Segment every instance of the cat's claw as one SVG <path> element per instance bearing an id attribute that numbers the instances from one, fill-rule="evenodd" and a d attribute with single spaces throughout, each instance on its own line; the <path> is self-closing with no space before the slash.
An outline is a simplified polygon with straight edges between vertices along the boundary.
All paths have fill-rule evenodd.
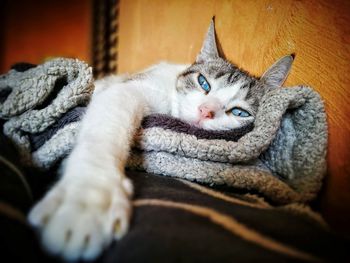
<path id="1" fill-rule="evenodd" d="M 42 243 L 47 251 L 55 255 L 61 255 L 64 259 L 72 261 L 80 259 L 91 260 L 97 257 L 107 245 L 109 245 L 113 239 L 119 239 L 127 233 L 131 214 L 131 206 L 130 197 L 132 193 L 132 184 L 126 177 L 119 184 L 102 187 L 98 187 L 86 184 L 82 185 L 72 185 L 63 180 L 56 185 L 31 211 L 28 218 L 31 225 L 35 226 L 40 232 Z"/>

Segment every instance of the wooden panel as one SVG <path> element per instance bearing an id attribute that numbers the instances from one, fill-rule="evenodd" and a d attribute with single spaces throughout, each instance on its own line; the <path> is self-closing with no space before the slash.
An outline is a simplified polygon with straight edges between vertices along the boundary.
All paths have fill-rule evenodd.
<path id="1" fill-rule="evenodd" d="M 0 72 L 3 73 L 7 71 L 11 65 L 17 62 L 29 62 L 37 64 L 42 63 L 45 59 L 59 56 L 68 57 L 74 57 L 90 62 L 91 38 L 91 25 L 92 5 L 91 0 L 51 1 L 42 0 L 28 1 L 19 0 L 17 1 L 5 1 L 0 4 L 1 12 L 0 20 L 1 24 L 0 36 L 1 40 L 0 59 Z"/>
<path id="2" fill-rule="evenodd" d="M 217 35 L 223 50 L 228 58 L 253 74 L 260 75 L 274 61 L 285 54 L 296 53 L 295 63 L 286 85 L 309 84 L 321 93 L 326 103 L 329 125 L 329 144 L 328 161 L 329 173 L 323 195 L 321 207 L 327 219 L 333 226 L 344 229 L 350 234 L 350 149 L 349 145 L 350 131 L 349 117 L 350 107 L 350 66 L 350 1 L 325 0 L 283 1 L 220 1 L 198 0 L 136 0 L 132 1 L 120 0 L 120 29 L 118 49 L 119 53 L 119 72 L 132 72 L 162 60 L 177 62 L 192 62 L 199 50 L 211 17 L 216 16 Z"/>

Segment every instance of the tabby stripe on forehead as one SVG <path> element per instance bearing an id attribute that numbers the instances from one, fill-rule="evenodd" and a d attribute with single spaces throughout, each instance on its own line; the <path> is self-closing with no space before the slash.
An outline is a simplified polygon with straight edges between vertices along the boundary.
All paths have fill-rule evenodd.
<path id="1" fill-rule="evenodd" d="M 228 76 L 227 82 L 229 83 L 233 83 L 236 82 L 239 78 L 240 77 L 240 73 L 236 71 L 232 73 Z"/>
<path id="2" fill-rule="evenodd" d="M 249 82 L 245 82 L 241 87 L 241 89 L 249 89 L 250 90 L 254 84 L 254 82 L 252 81 L 247 81 Z"/>
<path id="3" fill-rule="evenodd" d="M 179 75 L 181 78 L 181 76 L 184 77 L 190 74 L 196 73 L 198 71 L 192 70 L 188 70 L 184 72 Z"/>
<path id="4" fill-rule="evenodd" d="M 253 97 L 253 101 L 252 104 L 257 105 L 258 105 L 258 103 L 256 99 L 255 97 L 254 99 L 254 93 L 256 93 L 256 89 L 255 91 L 253 88 L 256 83 L 257 82 L 253 80 L 253 82 L 252 80 L 249 84 L 249 88 L 246 96 L 246 100 L 251 100 Z"/>
<path id="5" fill-rule="evenodd" d="M 240 89 L 247 89 L 248 87 L 248 83 L 243 83 L 245 84 L 241 85 Z"/>
<path id="6" fill-rule="evenodd" d="M 250 89 L 257 83 L 255 82 L 257 81 L 254 80 L 250 81 L 249 85 L 249 89 Z"/>
<path id="7" fill-rule="evenodd" d="M 217 79 L 229 73 L 226 71 L 220 71 L 215 75 L 215 79 Z"/>

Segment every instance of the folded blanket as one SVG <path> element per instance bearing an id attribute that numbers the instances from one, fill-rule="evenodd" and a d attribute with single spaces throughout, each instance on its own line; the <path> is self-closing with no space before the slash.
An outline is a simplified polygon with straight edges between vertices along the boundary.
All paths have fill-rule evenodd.
<path id="1" fill-rule="evenodd" d="M 48 168 L 51 164 L 45 164 L 40 161 L 46 154 L 57 159 L 68 154 L 72 147 L 77 130 L 78 123 L 71 123 L 55 134 L 56 138 L 60 133 L 60 137 L 57 145 L 53 145 L 49 142 L 45 143 L 38 151 L 31 154 L 33 146 L 30 140 L 30 134 L 38 134 L 50 128 L 68 111 L 79 105 L 87 105 L 91 96 L 93 89 L 93 82 L 92 69 L 85 63 L 75 59 L 68 59 L 58 58 L 38 66 L 23 64 L 16 65 L 7 74 L 0 76 L 0 118 L 9 120 L 4 125 L 3 132 L 20 148 L 23 159 L 27 162 L 34 161 L 39 167 L 44 166 Z"/>
<path id="2" fill-rule="evenodd" d="M 177 129 L 175 124 L 164 127 L 161 118 L 154 116 L 151 121 L 146 123 L 138 137 L 137 147 L 145 151 L 141 152 L 134 151 L 129 158 L 129 166 L 144 169 L 149 172 L 188 179 L 188 180 L 217 185 L 226 185 L 238 188 L 258 191 L 276 203 L 305 202 L 314 199 L 319 191 L 326 168 L 327 126 L 323 103 L 319 95 L 309 87 L 299 86 L 297 87 L 276 89 L 266 94 L 258 111 L 253 130 L 247 133 L 238 140 L 220 139 L 214 136 L 205 138 L 201 138 L 188 132 L 192 128 L 188 127 L 187 131 L 183 129 Z M 172 119 L 175 123 L 181 121 Z"/>
<path id="3" fill-rule="evenodd" d="M 295 202 L 306 202 L 314 199 L 321 186 L 322 179 L 326 169 L 327 125 L 323 102 L 319 95 L 309 87 L 302 86 L 272 90 L 264 95 L 253 126 L 246 127 L 230 131 L 206 131 L 189 125 L 169 116 L 155 115 L 146 118 L 135 138 L 135 150 L 131 153 L 127 167 L 213 185 L 223 185 L 257 192 L 276 203 L 283 204 Z M 48 75 L 54 71 L 56 79 L 74 68 L 74 79 L 70 76 L 58 92 L 56 97 L 42 109 L 38 110 L 35 107 L 43 102 L 40 91 L 43 87 L 39 85 L 32 86 L 31 90 L 36 90 L 36 100 L 26 106 L 27 112 L 16 110 L 19 100 L 11 94 L 5 98 L 0 98 L 0 116 L 9 118 L 4 127 L 4 131 L 26 154 L 37 167 L 48 168 L 68 154 L 74 144 L 76 134 L 79 128 L 79 120 L 85 109 L 73 108 L 86 102 L 91 92 L 91 70 L 83 63 L 73 60 L 60 59 L 49 62 L 21 73 L 12 70 L 7 75 L 1 76 L 0 91 L 8 87 L 16 87 L 19 94 L 28 91 L 28 84 L 21 79 L 28 79 L 32 82 L 51 87 L 53 82 Z M 60 70 L 43 71 L 61 64 Z M 77 66 L 78 70 L 71 65 Z"/>

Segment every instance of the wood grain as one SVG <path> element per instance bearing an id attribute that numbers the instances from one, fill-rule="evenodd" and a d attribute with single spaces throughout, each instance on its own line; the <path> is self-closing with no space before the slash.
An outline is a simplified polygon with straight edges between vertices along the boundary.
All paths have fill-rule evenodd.
<path id="1" fill-rule="evenodd" d="M 329 126 L 328 175 L 322 196 L 321 204 L 322 212 L 331 225 L 340 230 L 350 233 L 350 149 L 349 145 L 350 131 L 349 116 L 350 106 L 350 1 L 326 0 L 294 1 L 290 0 L 280 1 L 249 1 L 171 0 L 135 1 L 120 0 L 120 30 L 118 47 L 119 55 L 118 64 L 119 72 L 134 72 L 162 60 L 183 63 L 192 63 L 200 48 L 211 17 L 216 16 L 217 37 L 227 58 L 255 75 L 261 75 L 268 66 L 285 54 L 296 53 L 296 58 L 286 85 L 308 84 L 321 94 L 326 104 Z"/>

